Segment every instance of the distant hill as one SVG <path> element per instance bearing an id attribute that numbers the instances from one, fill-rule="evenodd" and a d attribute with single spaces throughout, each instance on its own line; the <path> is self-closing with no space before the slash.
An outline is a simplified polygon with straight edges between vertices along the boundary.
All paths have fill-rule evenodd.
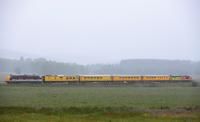
<path id="1" fill-rule="evenodd" d="M 40 56 L 33 54 L 25 53 L 11 50 L 4 49 L 0 49 L 0 58 L 16 59 L 19 59 L 21 56 L 26 57 L 38 58 Z"/>
<path id="2" fill-rule="evenodd" d="M 31 59 L 26 59 L 22 58 L 18 60 L 12 59 L 10 59 L 0 58 L 0 72 L 8 73 L 35 74 L 115 74 L 128 75 L 132 74 L 139 75 L 160 75 L 164 74 L 173 75 L 199 75 L 200 73 L 200 62 L 196 62 L 184 60 L 167 60 L 147 59 L 136 59 L 122 60 L 120 63 L 116 64 L 98 64 L 84 65 L 80 65 L 76 64 L 59 62 L 47 60 L 43 58 Z"/>
<path id="3" fill-rule="evenodd" d="M 178 74 L 190 74 L 195 73 L 195 67 L 198 63 L 197 62 L 193 62 L 185 60 L 167 60 L 149 59 L 133 59 L 129 60 L 123 60 L 120 62 L 120 66 L 126 69 L 127 72 L 135 72 L 139 74 Z"/>

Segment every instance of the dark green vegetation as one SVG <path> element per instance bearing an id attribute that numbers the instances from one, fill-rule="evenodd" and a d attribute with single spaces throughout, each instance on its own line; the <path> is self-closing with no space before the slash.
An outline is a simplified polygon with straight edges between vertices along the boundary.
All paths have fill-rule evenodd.
<path id="1" fill-rule="evenodd" d="M 200 118 L 200 113 L 198 112 L 167 112 L 169 111 L 158 112 L 154 111 L 150 112 L 136 112 L 114 111 L 110 111 L 108 110 L 103 112 L 103 111 L 96 110 L 94 109 L 90 109 L 90 111 L 83 112 L 83 110 L 89 110 L 85 108 L 83 109 L 72 108 L 68 109 L 47 109 L 43 108 L 43 109 L 22 108 L 18 108 L 14 107 L 10 108 L 2 108 L 1 106 L 0 113 L 0 121 L 5 122 L 14 122 L 12 121 L 19 122 L 61 122 L 65 121 L 70 122 L 118 122 L 131 122 L 135 121 L 140 122 L 185 122 L 199 122 Z"/>
<path id="2" fill-rule="evenodd" d="M 73 121 L 75 122 L 80 121 L 84 122 L 89 121 L 104 121 L 108 122 L 113 121 L 200 121 L 200 114 L 199 110 L 200 106 L 200 87 L 117 87 L 119 88 L 113 87 L 104 88 L 96 87 L 51 87 L 43 86 L 39 87 L 17 86 L 0 86 L 0 121 L 22 121 L 27 122 L 27 120 L 32 121 Z"/>
<path id="3" fill-rule="evenodd" d="M 14 72 L 20 75 L 20 73 L 25 74 L 29 73 L 30 74 L 37 74 L 41 75 L 46 74 L 108 74 L 113 75 L 111 74 L 129 75 L 133 74 L 144 75 L 148 74 L 149 75 L 164 75 L 162 74 L 169 75 L 199 75 L 200 73 L 200 62 L 187 61 L 183 60 L 184 61 L 178 60 L 167 60 L 145 59 L 141 59 L 123 60 L 119 62 L 121 63 L 115 64 L 106 64 L 86 65 L 82 65 L 67 63 L 63 63 L 54 61 L 50 61 L 43 58 L 35 59 L 27 59 L 21 58 L 20 60 L 16 60 L 6 59 L 0 58 L 0 72 L 7 72 L 5 73 Z"/>

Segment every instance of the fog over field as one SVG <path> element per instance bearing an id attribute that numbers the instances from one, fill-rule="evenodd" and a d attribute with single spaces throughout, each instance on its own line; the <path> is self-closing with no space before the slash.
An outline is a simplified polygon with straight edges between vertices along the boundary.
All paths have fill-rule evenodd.
<path id="1" fill-rule="evenodd" d="M 144 0 L 103 0 L 99 1 L 85 0 L 76 0 L 72 1 L 58 0 L 0 0 L 0 58 L 11 58 L 18 59 L 22 56 L 26 58 L 37 58 L 42 57 L 47 59 L 56 61 L 83 64 L 110 63 L 118 63 L 124 59 L 157 59 L 184 60 L 199 61 L 200 57 L 199 53 L 200 49 L 199 47 L 200 43 L 199 39 L 200 27 L 199 0 L 152 0 L 148 1 Z"/>
<path id="2" fill-rule="evenodd" d="M 200 30 L 200 0 L 0 0 L 0 121 L 7 122 L 16 121 L 25 122 L 29 121 L 36 122 L 62 122 L 66 121 L 73 122 L 136 122 L 175 122 L 200 122 Z"/>

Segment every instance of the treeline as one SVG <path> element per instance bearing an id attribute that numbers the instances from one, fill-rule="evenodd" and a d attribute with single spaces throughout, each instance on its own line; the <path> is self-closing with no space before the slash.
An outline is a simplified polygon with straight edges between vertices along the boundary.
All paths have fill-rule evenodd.
<path id="1" fill-rule="evenodd" d="M 45 58 L 31 59 L 24 59 L 22 56 L 19 60 L 9 59 L 0 58 L 0 72 L 8 73 L 23 74 L 37 74 L 41 75 L 50 74 L 100 74 L 117 74 L 126 75 L 130 74 L 143 75 L 147 74 L 151 75 L 168 74 L 178 75 L 189 74 L 187 75 L 196 74 L 200 74 L 200 62 L 196 62 L 181 60 L 166 60 L 146 59 L 142 59 L 122 60 L 120 63 L 116 64 L 103 64 L 85 65 L 81 65 L 70 63 L 64 63 L 43 59 Z"/>

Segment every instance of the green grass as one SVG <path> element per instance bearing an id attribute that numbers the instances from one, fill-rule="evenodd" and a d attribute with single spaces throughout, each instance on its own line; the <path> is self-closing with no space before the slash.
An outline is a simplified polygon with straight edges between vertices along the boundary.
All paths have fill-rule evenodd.
<path id="1" fill-rule="evenodd" d="M 50 121 L 73 121 L 77 122 L 96 121 L 104 121 L 108 122 L 113 121 L 167 121 L 200 121 L 200 113 L 195 110 L 199 110 L 200 106 L 200 87 L 110 87 L 106 88 L 94 87 L 45 87 L 15 86 L 0 86 L 0 121 L 20 121 L 24 122 L 28 121 L 37 121 L 41 122 Z"/>
<path id="2" fill-rule="evenodd" d="M 121 87 L 116 88 L 112 87 L 108 88 L 103 88 L 89 87 L 91 88 L 77 87 L 74 88 L 70 87 L 30 87 L 0 86 L 0 106 L 6 106 L 29 107 L 39 107 L 37 108 L 44 107 L 58 108 L 69 107 L 120 107 L 145 108 L 155 108 L 166 107 L 170 108 L 179 107 L 193 107 L 200 106 L 200 87 Z"/>
<path id="3" fill-rule="evenodd" d="M 192 112 L 174 113 L 163 112 L 161 113 L 157 112 L 153 113 L 143 112 L 99 112 L 79 113 L 73 113 L 72 111 L 52 109 L 41 109 L 21 108 L 4 108 L 0 110 L 0 121 L 5 122 L 14 122 L 12 121 L 21 122 L 64 122 L 62 121 L 71 122 L 95 122 L 93 121 L 102 122 L 131 122 L 135 121 L 140 122 L 146 121 L 151 122 L 180 122 L 185 122 L 187 121 L 192 122 L 199 122 L 200 118 L 200 113 L 196 112 L 190 113 Z M 1 111 L 6 111 L 6 114 L 5 112 Z"/>

